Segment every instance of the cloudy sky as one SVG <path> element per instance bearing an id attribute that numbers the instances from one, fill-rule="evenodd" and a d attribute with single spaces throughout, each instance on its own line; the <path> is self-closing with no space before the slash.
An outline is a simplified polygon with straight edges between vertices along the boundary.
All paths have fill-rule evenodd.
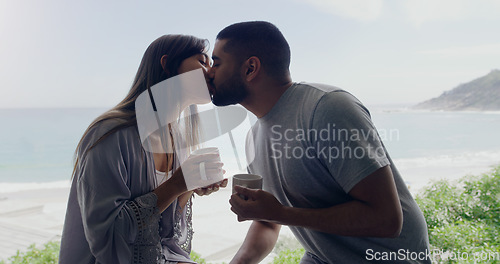
<path id="1" fill-rule="evenodd" d="M 111 107 L 122 99 L 128 90 L 146 47 L 159 36 L 171 33 L 191 34 L 210 40 L 212 47 L 216 35 L 223 27 L 236 22 L 252 20 L 267 20 L 277 25 L 288 40 L 292 50 L 292 64 L 291 69 L 293 80 L 326 83 L 347 89 L 367 104 L 412 104 L 434 97 L 463 83 L 482 76 L 500 66 L 500 1 L 492 0 L 272 0 L 239 1 L 235 0 L 191 1 L 92 1 L 46 0 L 42 1 L 0 0 L 0 108 L 23 107 Z"/>

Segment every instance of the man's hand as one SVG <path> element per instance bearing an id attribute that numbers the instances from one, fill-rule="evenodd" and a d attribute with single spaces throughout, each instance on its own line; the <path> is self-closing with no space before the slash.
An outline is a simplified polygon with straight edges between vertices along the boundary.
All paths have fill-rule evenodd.
<path id="1" fill-rule="evenodd" d="M 236 193 L 232 195 L 230 201 L 231 209 L 238 217 L 238 221 L 252 220 L 274 222 L 278 221 L 280 215 L 284 207 L 272 194 L 261 190 L 255 190 L 246 188 L 239 186 L 234 186 Z"/>

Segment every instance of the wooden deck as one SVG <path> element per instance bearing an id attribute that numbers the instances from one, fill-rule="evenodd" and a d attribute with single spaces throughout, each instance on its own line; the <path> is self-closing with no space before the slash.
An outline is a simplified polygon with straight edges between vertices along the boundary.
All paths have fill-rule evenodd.
<path id="1" fill-rule="evenodd" d="M 66 189 L 55 189 L 51 190 L 37 190 L 36 192 L 39 198 L 33 197 L 33 193 L 28 191 L 9 194 L 1 194 L 0 205 L 0 260 L 6 260 L 17 253 L 17 251 L 26 251 L 30 245 L 36 244 L 37 248 L 50 241 L 56 241 L 60 240 L 62 230 L 67 193 Z"/>
<path id="2" fill-rule="evenodd" d="M 28 228 L 10 223 L 0 220 L 0 259 L 5 260 L 10 257 L 16 254 L 17 250 L 23 251 L 27 249 L 31 244 L 35 244 L 39 247 L 49 241 L 56 240 L 60 240 L 60 234 L 53 230 L 43 230 Z"/>

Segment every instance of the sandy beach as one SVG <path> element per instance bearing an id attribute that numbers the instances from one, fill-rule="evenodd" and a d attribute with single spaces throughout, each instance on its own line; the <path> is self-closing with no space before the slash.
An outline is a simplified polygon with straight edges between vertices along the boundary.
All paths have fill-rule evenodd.
<path id="1" fill-rule="evenodd" d="M 59 241 L 61 236 L 69 190 L 69 186 L 57 188 L 28 190 L 15 192 L 0 193 L 0 251 L 0 260 L 4 260 L 11 256 L 16 254 L 17 250 L 25 250 L 33 243 L 40 245 L 52 240 Z M 191 248 L 209 262 L 216 263 L 229 262 L 236 252 L 243 241 L 249 226 L 251 222 L 238 222 L 235 215 L 230 211 L 229 198 L 231 194 L 230 186 L 211 195 L 203 197 L 195 196 L 193 203 L 193 216 L 194 236 Z M 282 228 L 281 236 L 291 237 L 291 231 L 287 228 Z M 270 255 L 261 263 L 270 263 L 274 255 Z"/>

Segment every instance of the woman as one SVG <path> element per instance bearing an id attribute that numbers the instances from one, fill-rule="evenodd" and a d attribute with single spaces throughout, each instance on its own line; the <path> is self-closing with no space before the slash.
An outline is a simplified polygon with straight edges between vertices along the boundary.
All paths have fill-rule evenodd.
<path id="1" fill-rule="evenodd" d="M 174 153 L 152 153 L 145 151 L 139 136 L 135 108 L 135 102 L 138 96 L 152 86 L 175 75 L 201 68 L 206 76 L 209 66 L 209 60 L 206 54 L 208 41 L 191 36 L 177 35 L 167 35 L 159 38 L 150 44 L 143 57 L 131 89 L 126 97 L 119 104 L 96 119 L 85 132 L 77 148 L 75 167 L 61 243 L 60 263 L 194 263 L 189 257 L 192 234 L 191 225 L 191 200 L 192 192 L 188 192 L 184 180 L 182 171 L 179 167 L 178 156 Z M 197 131 L 196 106 L 190 106 L 185 117 L 184 132 L 189 131 L 184 142 L 193 147 L 197 145 Z M 195 190 L 200 195 L 206 195 L 227 185 L 227 179 L 207 188 Z M 180 126 L 170 124 L 170 140 L 182 134 Z M 183 169 L 196 166 L 200 161 L 189 157 L 183 164 Z M 221 169 L 222 163 L 205 164 L 213 169 Z"/>

